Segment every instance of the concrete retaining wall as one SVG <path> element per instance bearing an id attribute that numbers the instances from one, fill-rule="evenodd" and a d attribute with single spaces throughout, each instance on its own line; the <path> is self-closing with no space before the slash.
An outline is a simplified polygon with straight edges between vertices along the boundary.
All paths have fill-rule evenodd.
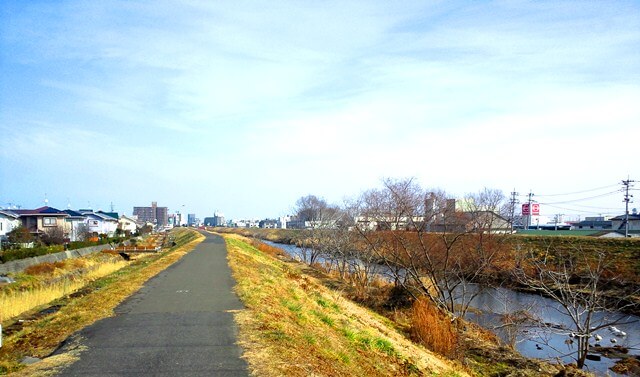
<path id="1" fill-rule="evenodd" d="M 20 272 L 30 266 L 46 262 L 51 263 L 68 259 L 81 257 L 90 254 L 107 249 L 112 247 L 108 244 L 107 244 L 72 250 L 67 250 L 62 252 L 50 254 L 12 261 L 0 265 L 0 274 L 15 273 Z"/>

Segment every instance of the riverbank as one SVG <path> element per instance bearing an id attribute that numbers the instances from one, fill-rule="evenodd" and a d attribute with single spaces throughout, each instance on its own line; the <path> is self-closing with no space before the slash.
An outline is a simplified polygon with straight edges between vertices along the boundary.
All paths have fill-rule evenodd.
<path id="1" fill-rule="evenodd" d="M 277 248 L 260 246 L 256 241 L 240 238 L 236 235 L 227 235 L 231 264 L 239 282 L 238 293 L 249 310 L 240 316 L 241 332 L 246 337 L 244 346 L 249 347 L 248 356 L 250 365 L 257 363 L 257 375 L 307 375 L 301 372 L 289 374 L 284 370 L 268 370 L 287 366 L 287 360 L 304 360 L 302 370 L 313 371 L 318 375 L 353 375 L 354 369 L 375 371 L 377 367 L 371 367 L 381 358 L 380 351 L 373 347 L 363 360 L 362 341 L 355 334 L 375 332 L 384 326 L 383 336 L 378 333 L 382 345 L 387 339 L 394 350 L 404 349 L 395 345 L 399 338 L 405 344 L 412 344 L 411 349 L 392 360 L 385 359 L 385 364 L 392 363 L 395 375 L 423 375 L 428 371 L 449 375 L 464 373 L 481 376 L 553 376 L 565 369 L 540 361 L 524 358 L 508 347 L 500 345 L 495 336 L 467 322 L 461 325 L 463 337 L 453 361 L 430 352 L 414 341 L 411 335 L 411 306 L 390 309 L 386 304 L 391 293 L 389 285 L 381 285 L 364 301 L 347 305 L 357 294 L 352 286 L 330 274 L 294 261 Z M 415 358 L 423 358 L 424 352 L 453 365 L 460 365 L 453 372 L 437 371 L 426 364 L 427 369 L 414 370 Z M 344 328 L 345 324 L 353 324 L 354 318 L 367 326 L 356 329 Z M 327 363 L 336 368 L 353 368 L 327 371 Z M 402 360 L 401 365 L 409 365 L 408 369 L 398 366 L 397 360 Z M 363 320 L 360 315 L 376 319 L 375 326 L 372 319 Z M 321 362 L 316 373 L 314 362 Z M 381 375 L 389 375 L 390 370 L 383 370 Z M 262 363 L 275 364 L 266 367 Z M 582 372 L 570 372 L 577 376 Z M 395 333 L 392 338 L 387 335 Z M 257 358 L 253 363 L 251 357 Z"/>
<path id="2" fill-rule="evenodd" d="M 516 235 L 501 235 L 508 246 L 508 257 L 497 259 L 491 274 L 483 274 L 475 276 L 476 283 L 485 284 L 489 286 L 499 286 L 522 292 L 537 293 L 534 289 L 520 284 L 513 276 L 513 267 L 517 265 L 516 256 L 524 251 L 541 254 L 547 251 L 553 251 L 552 255 L 562 254 L 575 259 L 604 252 L 607 256 L 607 272 L 599 283 L 602 294 L 609 299 L 617 308 L 625 313 L 640 316 L 640 239 L 608 239 L 580 236 L 550 236 Z M 300 246 L 309 243 L 309 232 L 304 230 L 290 229 L 225 228 L 215 228 L 215 232 L 238 234 L 248 237 L 266 240 L 273 242 Z"/>

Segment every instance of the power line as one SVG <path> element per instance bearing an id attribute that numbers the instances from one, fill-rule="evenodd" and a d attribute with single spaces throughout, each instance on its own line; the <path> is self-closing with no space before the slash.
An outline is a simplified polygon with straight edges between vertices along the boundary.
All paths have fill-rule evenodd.
<path id="1" fill-rule="evenodd" d="M 577 204 L 572 204 L 572 206 L 577 207 L 587 208 L 589 209 L 608 210 L 613 211 L 617 211 L 621 210 L 619 208 L 609 207 L 602 207 L 585 205 Z"/>
<path id="2" fill-rule="evenodd" d="M 592 214 L 600 214 L 605 213 L 610 211 L 599 211 L 591 210 L 591 211 L 580 209 L 571 208 L 547 204 L 548 207 L 565 210 L 565 211 L 569 211 L 577 213 Z M 607 209 L 605 208 L 599 208 L 602 209 Z"/>
<path id="3" fill-rule="evenodd" d="M 617 184 L 613 184 L 615 185 L 610 185 L 596 188 L 592 189 L 578 191 L 574 192 L 558 194 L 545 194 L 547 195 L 541 194 L 536 194 L 537 197 L 547 197 L 560 196 L 573 195 L 590 192 L 606 189 L 607 188 L 616 187 L 619 185 Z"/>
<path id="4" fill-rule="evenodd" d="M 619 189 L 615 191 L 590 197 L 578 199 L 568 200 L 564 201 L 554 202 L 545 203 L 541 202 L 541 204 L 549 205 L 550 204 L 563 204 L 577 202 L 594 199 L 598 198 L 612 195 L 617 194 L 619 193 Z"/>

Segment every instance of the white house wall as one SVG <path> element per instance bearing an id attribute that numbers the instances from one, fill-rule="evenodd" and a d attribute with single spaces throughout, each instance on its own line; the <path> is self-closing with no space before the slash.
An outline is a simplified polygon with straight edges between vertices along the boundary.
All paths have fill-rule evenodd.
<path id="1" fill-rule="evenodd" d="M 5 238 L 6 234 L 10 232 L 21 224 L 20 220 L 16 219 L 11 219 L 3 217 L 0 217 L 0 238 Z"/>

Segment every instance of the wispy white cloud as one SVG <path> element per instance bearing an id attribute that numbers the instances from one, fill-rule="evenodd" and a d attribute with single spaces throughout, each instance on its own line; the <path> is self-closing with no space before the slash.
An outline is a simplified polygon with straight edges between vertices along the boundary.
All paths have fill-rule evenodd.
<path id="1" fill-rule="evenodd" d="M 229 207 L 281 208 L 296 195 L 313 191 L 332 198 L 360 190 L 383 176 L 417 176 L 425 183 L 466 193 L 486 184 L 508 189 L 515 185 L 533 185 L 525 160 L 557 154 L 570 161 L 580 157 L 582 163 L 569 174 L 558 166 L 546 166 L 536 183 L 551 186 L 564 176 L 589 185 L 582 177 L 589 168 L 613 172 L 589 178 L 607 180 L 621 172 L 607 167 L 610 161 L 628 161 L 630 152 L 619 150 L 616 159 L 587 152 L 632 143 L 639 117 L 636 109 L 640 93 L 640 23 L 637 2 L 617 1 L 606 4 L 577 2 L 521 1 L 479 3 L 426 1 L 395 3 L 360 1 L 311 3 L 289 2 L 123 2 L 114 0 L 97 2 L 31 3 L 11 2 L 3 10 L 1 45 L 4 66 L 15 73 L 0 91 L 11 113 L 0 114 L 0 129 L 10 136 L 0 143 L 19 154 L 34 147 L 53 156 L 69 149 L 86 156 L 102 145 L 113 152 L 109 157 L 94 157 L 94 163 L 131 181 L 144 176 L 138 193 L 146 188 L 171 201 L 175 186 L 211 207 L 234 213 L 206 197 L 211 190 Z M 270 194 L 267 206 L 260 194 L 252 198 L 246 188 L 284 172 L 294 172 L 295 179 L 276 190 L 262 188 Z M 537 153 L 522 147 L 522 140 L 539 146 Z M 85 171 L 92 163 L 73 162 L 74 169 Z M 42 171 L 34 162 L 23 162 L 21 167 Z M 254 164 L 261 164 L 249 174 L 241 174 Z M 633 170 L 633 165 L 623 163 L 619 170 Z M 34 92 L 43 98 L 30 102 Z M 19 133 L 7 124 L 27 130 Z"/>

